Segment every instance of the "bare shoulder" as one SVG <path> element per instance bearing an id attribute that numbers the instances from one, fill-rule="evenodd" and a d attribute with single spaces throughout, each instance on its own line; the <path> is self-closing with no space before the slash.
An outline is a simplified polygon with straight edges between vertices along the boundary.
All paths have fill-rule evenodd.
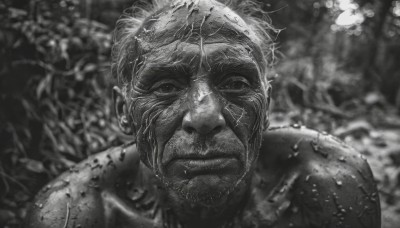
<path id="1" fill-rule="evenodd" d="M 73 168 L 64 173 L 44 187 L 37 195 L 28 213 L 25 223 L 25 227 L 98 227 L 100 228 L 105 226 L 102 196 L 104 191 L 112 192 L 117 183 L 118 179 L 130 176 L 135 174 L 138 168 L 140 159 L 135 144 L 127 147 L 115 147 L 90 157 Z"/>
<path id="2" fill-rule="evenodd" d="M 260 160 L 264 167 L 278 170 L 282 173 L 295 173 L 296 179 L 292 187 L 292 211 L 301 211 L 302 216 L 292 216 L 294 225 L 299 220 L 308 221 L 309 227 L 348 227 L 380 227 L 380 209 L 379 198 L 372 172 L 365 158 L 359 153 L 339 139 L 334 136 L 297 126 L 271 129 L 265 132 L 260 153 Z"/>
<path id="3" fill-rule="evenodd" d="M 273 128 L 264 133 L 260 156 L 262 158 L 273 156 L 282 161 L 286 160 L 295 166 L 301 166 L 304 171 L 308 170 L 318 174 L 321 168 L 331 176 L 339 171 L 344 172 L 353 172 L 349 174 L 361 173 L 366 177 L 362 179 L 373 179 L 367 160 L 357 151 L 335 136 L 302 127 L 289 127 Z"/>

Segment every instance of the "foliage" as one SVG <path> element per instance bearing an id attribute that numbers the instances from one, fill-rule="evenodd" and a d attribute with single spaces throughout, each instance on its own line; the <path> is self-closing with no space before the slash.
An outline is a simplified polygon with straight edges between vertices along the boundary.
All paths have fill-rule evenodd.
<path id="1" fill-rule="evenodd" d="M 63 170 L 75 164 L 89 155 L 113 144 L 121 142 L 117 128 L 111 117 L 111 103 L 108 86 L 110 45 L 111 41 L 111 29 L 103 24 L 81 17 L 77 5 L 78 1 L 31 1 L 27 8 L 15 8 L 11 2 L 0 3 L 1 16 L 0 39 L 0 111 L 0 197 L 2 209 L 18 209 L 45 183 L 56 176 Z M 13 213 L 2 213 L 1 216 L 12 217 L 24 217 L 24 209 Z"/>
<path id="2" fill-rule="evenodd" d="M 276 26 L 283 29 L 278 38 L 281 44 L 280 51 L 286 55 L 276 69 L 279 77 L 276 84 L 289 83 L 291 90 L 308 91 L 309 97 L 314 97 L 313 102 L 332 105 L 340 106 L 352 99 L 357 98 L 362 100 L 364 96 L 371 92 L 383 93 L 387 101 L 393 104 L 400 104 L 400 69 L 397 63 L 400 56 L 400 47 L 398 43 L 400 27 L 400 13 L 400 1 L 392 0 L 379 1 L 323 0 L 315 0 L 305 1 L 269 0 L 270 4 L 266 8 Z M 302 106 L 308 99 L 299 101 L 297 94 L 289 98 L 295 98 Z M 311 82 L 312 88 L 297 82 Z M 323 95 L 318 98 L 314 96 L 315 92 Z M 304 99 L 308 96 L 300 96 Z M 399 111 L 400 106 L 396 106 Z"/>
<path id="3" fill-rule="evenodd" d="M 109 82 L 109 63 L 112 26 L 123 8 L 129 5 L 127 0 L 80 1 L 76 0 L 7 0 L 0 3 L 0 109 L 0 227 L 17 227 L 25 216 L 27 203 L 45 183 L 84 158 L 105 148 L 129 140 L 120 133 L 113 118 Z M 399 38 L 400 34 L 400 0 L 365 0 L 349 1 L 355 3 L 354 14 L 359 13 L 364 19 L 350 25 L 340 26 L 337 18 L 345 12 L 340 8 L 337 0 L 269 0 L 266 6 L 276 27 L 282 29 L 277 39 L 280 46 L 280 60 L 270 74 L 273 86 L 272 124 L 302 123 L 312 128 L 333 133 L 351 142 L 372 160 L 372 166 L 377 173 L 383 204 L 392 211 L 399 210 L 400 193 L 394 189 L 399 186 L 398 176 L 389 175 L 391 170 L 400 173 L 400 165 L 395 145 L 400 139 L 390 135 L 400 129 L 400 120 L 396 114 L 400 109 L 400 69 L 398 63 L 400 56 Z M 382 2 L 391 4 L 385 12 Z M 382 141 L 387 141 L 384 148 Z"/>

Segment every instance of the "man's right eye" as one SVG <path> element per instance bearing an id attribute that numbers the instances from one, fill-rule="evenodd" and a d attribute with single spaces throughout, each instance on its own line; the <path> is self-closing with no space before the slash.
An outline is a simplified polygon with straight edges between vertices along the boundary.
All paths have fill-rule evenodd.
<path id="1" fill-rule="evenodd" d="M 169 82 L 164 82 L 155 85 L 153 91 L 156 95 L 173 95 L 180 91 L 181 89 L 181 87 L 175 83 Z"/>

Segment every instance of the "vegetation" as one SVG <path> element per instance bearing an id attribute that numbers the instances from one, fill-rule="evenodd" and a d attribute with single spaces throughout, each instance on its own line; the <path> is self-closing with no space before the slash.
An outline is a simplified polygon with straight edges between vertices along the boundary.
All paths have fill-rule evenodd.
<path id="1" fill-rule="evenodd" d="M 127 0 L 80 1 L 76 0 L 6 0 L 0 3 L 0 111 L 0 227 L 19 227 L 25 215 L 28 203 L 41 187 L 60 173 L 86 157 L 107 147 L 120 144 L 128 139 L 118 131 L 113 116 L 109 84 L 110 75 L 109 68 L 112 29 L 117 18 L 132 2 Z M 400 41 L 400 0 L 267 0 L 264 8 L 269 12 L 274 26 L 282 30 L 276 35 L 279 46 L 276 65 L 269 75 L 273 85 L 272 125 L 298 123 L 337 135 L 351 144 L 368 157 L 379 185 L 385 228 L 391 228 L 400 222 L 400 131 Z"/>

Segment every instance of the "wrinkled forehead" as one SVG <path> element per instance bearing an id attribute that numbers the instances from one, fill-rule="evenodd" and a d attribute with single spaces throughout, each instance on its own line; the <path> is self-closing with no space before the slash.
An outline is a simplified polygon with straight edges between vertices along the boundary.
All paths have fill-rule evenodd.
<path id="1" fill-rule="evenodd" d="M 239 44 L 249 49 L 253 56 L 259 64 L 263 64 L 263 55 L 259 44 L 259 40 L 256 34 L 239 15 L 226 6 L 216 1 L 210 0 L 182 0 L 180 1 L 174 1 L 157 12 L 146 20 L 137 34 L 137 40 L 143 53 L 148 53 L 178 41 L 202 45 L 206 43 L 222 43 Z"/>
<path id="2" fill-rule="evenodd" d="M 156 68 L 161 68 L 165 67 L 171 69 L 171 68 L 183 70 L 187 73 L 204 72 L 203 70 L 221 72 L 229 69 L 226 68 L 232 68 L 253 69 L 261 73 L 258 65 L 254 58 L 253 58 L 249 49 L 239 44 L 215 43 L 205 43 L 201 51 L 198 45 L 189 43 L 177 41 L 154 50 L 144 55 L 146 60 L 138 74 L 138 78 L 142 77 L 141 73 Z"/>

